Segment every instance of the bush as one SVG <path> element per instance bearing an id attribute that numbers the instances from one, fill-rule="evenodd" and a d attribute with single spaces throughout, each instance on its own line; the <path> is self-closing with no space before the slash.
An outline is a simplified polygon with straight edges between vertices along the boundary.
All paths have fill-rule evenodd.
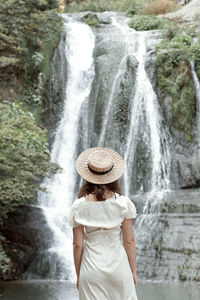
<path id="1" fill-rule="evenodd" d="M 194 60 L 195 64 L 196 71 L 200 81 L 200 34 L 196 42 L 192 45 L 191 49 L 192 55 L 192 59 Z"/>
<path id="2" fill-rule="evenodd" d="M 134 9 L 137 13 L 141 12 L 144 7 L 145 1 L 143 0 L 85 0 L 78 3 L 72 2 L 66 7 L 66 11 L 69 12 L 91 11 L 96 12 L 111 11 L 115 11 L 126 12 Z"/>
<path id="3" fill-rule="evenodd" d="M 191 70 L 190 66 L 192 38 L 186 34 L 177 34 L 170 40 L 166 38 L 157 46 L 157 74 L 158 86 L 164 96 L 168 95 L 173 99 L 172 108 L 172 125 L 176 128 L 184 132 L 187 141 L 190 142 L 192 139 L 192 129 L 193 121 L 195 117 L 196 109 L 196 102 L 193 83 L 191 75 Z"/>
<path id="4" fill-rule="evenodd" d="M 90 26 L 99 26 L 100 24 L 99 20 L 98 20 L 97 16 L 91 13 L 89 13 L 83 17 L 82 20 L 84 22 Z"/>
<path id="5" fill-rule="evenodd" d="M 177 6 L 177 1 L 169 0 L 153 0 L 155 1 L 151 1 L 151 3 L 145 8 L 143 12 L 144 14 L 153 15 L 165 14 L 176 10 L 181 7 L 178 4 Z"/>
<path id="6" fill-rule="evenodd" d="M 49 154 L 45 131 L 36 126 L 34 117 L 31 113 L 24 109 L 23 109 L 21 104 L 15 102 L 4 104 L 0 103 L 0 137 L 1 141 L 0 148 L 0 224 L 6 218 L 8 213 L 16 209 L 17 207 L 26 203 L 31 203 L 35 198 L 37 190 L 40 189 L 39 184 L 43 176 L 51 176 L 59 170 L 58 165 L 51 163 Z"/>
<path id="7" fill-rule="evenodd" d="M 1 100 L 5 99 L 5 89 L 11 88 L 18 92 L 18 85 L 25 89 L 29 90 L 34 88 L 34 95 L 40 96 L 42 92 L 42 89 L 38 90 L 38 84 L 43 87 L 45 84 L 49 71 L 50 60 L 54 49 L 58 43 L 60 35 L 62 24 L 60 17 L 58 17 L 56 11 L 47 11 L 45 10 L 57 7 L 57 0 L 35 0 L 20 0 L 22 1 L 10 0 L 6 1 L 0 0 L 0 36 L 1 40 L 0 51 L 0 71 L 1 73 L 0 78 L 2 82 L 0 93 L 1 93 Z M 28 97 L 33 105 L 37 103 L 33 101 L 33 97 Z M 16 99 L 16 94 L 14 96 Z"/>
<path id="8" fill-rule="evenodd" d="M 155 16 L 137 15 L 136 15 L 130 20 L 129 25 L 130 27 L 138 31 L 143 31 L 156 29 L 161 28 L 163 28 L 163 21 Z"/>
<path id="9" fill-rule="evenodd" d="M 190 47 L 192 44 L 192 38 L 188 35 L 184 33 L 175 32 L 173 38 L 169 39 L 170 38 L 165 38 L 168 36 L 166 35 L 165 37 L 161 43 L 157 46 L 157 51 L 165 49 L 170 51 L 170 53 L 172 49 L 176 49 L 180 51 L 180 56 L 180 57 L 178 60 L 184 55 L 184 59 L 187 58 L 189 58 L 190 54 Z M 172 52 L 171 55 L 174 55 L 172 54 L 177 52 L 176 51 Z M 179 50 L 183 50 L 181 51 Z"/>
<path id="10" fill-rule="evenodd" d="M 14 101 L 17 95 L 21 101 L 29 103 L 29 109 L 35 107 L 37 111 L 37 119 L 26 109 L 18 102 L 8 102 L 0 103 L 0 215 L 0 225 L 9 213 L 13 211 L 19 206 L 24 204 L 32 203 L 35 198 L 38 189 L 40 189 L 39 184 L 43 176 L 51 176 L 59 170 L 59 166 L 50 162 L 48 147 L 46 136 L 46 131 L 36 126 L 41 122 L 40 117 L 42 111 L 42 91 L 49 73 L 50 61 L 54 49 L 57 45 L 59 40 L 62 24 L 61 20 L 55 11 L 48 11 L 58 7 L 58 0 L 0 0 L 0 75 L 1 84 L 0 93 L 0 101 L 7 99 Z M 0 232 L 0 273 L 3 274 L 10 271 L 10 261 L 5 252 L 2 245 L 4 240 Z"/>

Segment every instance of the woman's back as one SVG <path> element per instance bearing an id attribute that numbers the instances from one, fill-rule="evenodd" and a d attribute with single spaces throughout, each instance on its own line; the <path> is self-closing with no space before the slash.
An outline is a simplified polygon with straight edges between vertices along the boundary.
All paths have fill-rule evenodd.
<path id="1" fill-rule="evenodd" d="M 123 173 L 125 164 L 123 159 L 118 153 L 111 149 L 102 147 L 95 147 L 86 150 L 80 154 L 76 162 L 76 169 L 80 176 L 85 180 L 78 193 L 78 198 L 73 204 L 70 210 L 68 219 L 69 223 L 73 228 L 73 237 L 74 259 L 77 277 L 77 286 L 79 289 L 79 300 L 137 300 L 135 285 L 137 284 L 136 265 L 136 253 L 135 242 L 132 230 L 132 218 L 136 218 L 136 210 L 135 206 L 129 198 L 121 195 L 118 179 Z"/>
<path id="2" fill-rule="evenodd" d="M 70 215 L 69 222 L 72 227 L 75 227 L 81 224 L 85 226 L 86 232 L 91 231 L 95 228 L 101 228 L 110 229 L 121 226 L 124 219 L 136 218 L 136 210 L 135 206 L 132 201 L 128 198 L 124 196 L 114 193 L 113 196 L 103 201 L 88 201 L 86 197 L 83 197 L 79 199 L 75 200 L 72 206 Z"/>
<path id="3" fill-rule="evenodd" d="M 113 196 L 103 201 L 89 201 L 84 197 L 76 200 L 72 206 L 69 218 L 70 225 L 76 228 L 81 225 L 85 227 L 84 240 L 84 248 L 81 265 L 79 282 L 80 287 L 79 300 L 89 300 L 93 299 L 102 300 L 137 300 L 137 298 L 132 275 L 127 255 L 123 243 L 122 229 L 121 228 L 124 219 L 136 218 L 136 208 L 132 201 L 126 197 L 115 193 Z"/>

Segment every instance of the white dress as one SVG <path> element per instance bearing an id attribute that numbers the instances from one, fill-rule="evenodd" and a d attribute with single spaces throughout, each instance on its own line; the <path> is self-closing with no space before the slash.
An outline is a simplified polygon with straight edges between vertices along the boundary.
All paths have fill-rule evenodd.
<path id="1" fill-rule="evenodd" d="M 84 247 L 80 270 L 79 287 L 79 300 L 137 300 L 137 296 L 132 274 L 129 263 L 127 254 L 123 245 L 121 229 L 122 222 L 124 218 L 128 219 L 136 217 L 136 208 L 132 201 L 126 197 L 116 193 L 113 197 L 103 201 L 92 202 L 85 199 L 85 197 L 75 200 L 68 214 L 68 220 L 71 227 L 76 227 L 80 224 L 85 225 L 85 232 Z"/>

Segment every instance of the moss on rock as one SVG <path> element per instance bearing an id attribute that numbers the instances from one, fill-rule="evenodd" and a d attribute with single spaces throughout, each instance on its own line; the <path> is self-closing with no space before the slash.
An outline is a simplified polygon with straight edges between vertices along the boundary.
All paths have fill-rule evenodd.
<path id="1" fill-rule="evenodd" d="M 193 61 L 194 59 L 196 71 L 200 81 L 200 35 L 199 35 L 196 41 L 192 46 L 191 49 L 192 55 Z"/>
<path id="2" fill-rule="evenodd" d="M 163 96 L 170 96 L 172 99 L 172 126 L 184 132 L 187 141 L 190 142 L 192 139 L 192 128 L 195 116 L 196 110 L 196 101 L 195 97 L 193 81 L 192 80 L 190 63 L 191 57 L 191 52 L 192 38 L 188 35 L 184 33 L 178 34 L 178 33 L 171 39 L 165 38 L 157 47 L 157 74 L 158 86 L 160 89 Z"/>
<path id="3" fill-rule="evenodd" d="M 100 23 L 96 15 L 92 13 L 89 13 L 85 15 L 82 19 L 82 21 L 89 25 L 90 26 L 99 26 L 100 24 Z"/>
<path id="4" fill-rule="evenodd" d="M 129 23 L 129 26 L 134 29 L 138 31 L 144 31 L 156 29 L 160 29 L 163 28 L 164 24 L 164 21 L 161 19 L 160 19 L 153 15 L 147 16 L 149 15 L 136 15 L 134 16 L 133 16 Z"/>

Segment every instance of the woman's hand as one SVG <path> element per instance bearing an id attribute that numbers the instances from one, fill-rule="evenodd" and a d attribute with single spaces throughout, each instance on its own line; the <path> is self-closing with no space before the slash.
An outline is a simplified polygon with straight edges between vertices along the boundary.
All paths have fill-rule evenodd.
<path id="1" fill-rule="evenodd" d="M 133 278 L 135 286 L 136 288 L 137 284 L 137 275 L 135 270 L 132 274 L 133 274 Z"/>
<path id="2" fill-rule="evenodd" d="M 77 277 L 77 281 L 76 285 L 78 290 L 79 290 L 79 277 Z"/>

